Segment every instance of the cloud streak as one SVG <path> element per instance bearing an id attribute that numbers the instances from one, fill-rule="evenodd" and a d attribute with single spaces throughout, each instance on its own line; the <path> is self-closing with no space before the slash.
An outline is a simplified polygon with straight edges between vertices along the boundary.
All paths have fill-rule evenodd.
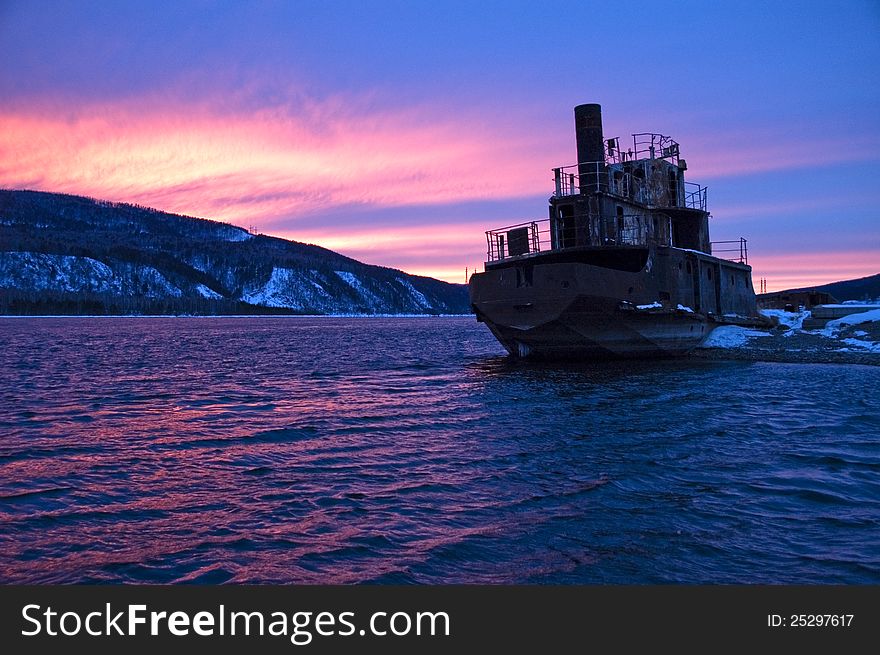
<path id="1" fill-rule="evenodd" d="M 877 250 L 864 249 L 841 252 L 828 251 L 780 252 L 762 252 L 749 256 L 749 262 L 753 268 L 753 279 L 757 288 L 759 277 L 765 277 L 768 281 L 768 291 L 775 291 L 793 288 L 816 286 L 832 282 L 867 276 L 880 272 L 878 261 Z"/>
<path id="2" fill-rule="evenodd" d="M 331 106 L 298 113 L 280 107 L 232 114 L 202 106 L 151 107 L 129 102 L 81 108 L 63 115 L 38 110 L 2 110 L 0 118 L 0 184 L 9 187 L 33 187 L 145 204 L 171 211 L 195 214 L 233 222 L 279 220 L 342 205 L 397 206 L 410 203 L 429 204 L 529 195 L 541 191 L 546 182 L 528 154 L 542 143 L 536 135 L 517 136 L 478 119 L 461 121 L 439 110 L 429 114 L 412 111 L 374 109 L 368 112 Z"/>
<path id="3" fill-rule="evenodd" d="M 464 282 L 464 272 L 466 267 L 471 271 L 482 268 L 486 247 L 484 235 L 485 225 L 479 221 L 451 224 L 442 222 L 420 225 L 353 228 L 342 233 L 334 233 L 319 228 L 305 229 L 279 235 L 318 244 L 359 260 L 400 269 L 454 282 Z"/>

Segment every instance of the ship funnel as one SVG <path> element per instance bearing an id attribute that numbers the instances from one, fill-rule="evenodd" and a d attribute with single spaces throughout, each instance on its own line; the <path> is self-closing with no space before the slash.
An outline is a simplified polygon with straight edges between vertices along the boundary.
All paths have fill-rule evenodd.
<path id="1" fill-rule="evenodd" d="M 599 182 L 599 173 L 605 171 L 605 155 L 601 111 L 601 104 L 585 104 L 574 107 L 578 164 L 578 172 L 580 180 L 581 192 L 596 190 Z"/>

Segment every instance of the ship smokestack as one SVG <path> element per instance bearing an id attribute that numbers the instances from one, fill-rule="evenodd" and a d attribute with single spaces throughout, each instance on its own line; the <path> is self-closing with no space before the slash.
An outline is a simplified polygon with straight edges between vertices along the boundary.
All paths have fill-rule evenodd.
<path id="1" fill-rule="evenodd" d="M 578 164 L 581 193 L 599 190 L 600 174 L 605 172 L 605 157 L 601 110 L 601 104 L 585 104 L 574 107 Z"/>

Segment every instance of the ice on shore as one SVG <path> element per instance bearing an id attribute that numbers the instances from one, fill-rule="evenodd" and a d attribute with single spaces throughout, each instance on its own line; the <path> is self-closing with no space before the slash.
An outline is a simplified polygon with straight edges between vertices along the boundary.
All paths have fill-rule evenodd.
<path id="1" fill-rule="evenodd" d="M 874 309 L 872 310 L 859 313 L 850 314 L 841 318 L 832 320 L 826 324 L 826 328 L 839 328 L 845 326 L 859 325 L 864 323 L 880 321 L 880 309 Z"/>
<path id="2" fill-rule="evenodd" d="M 875 342 L 864 338 L 871 336 L 865 330 L 846 330 L 850 327 L 880 321 L 880 308 L 848 315 L 828 322 L 824 328 L 815 330 L 803 330 L 804 319 L 810 316 L 810 311 L 788 312 L 781 310 L 761 310 L 761 314 L 767 317 L 776 319 L 779 325 L 789 328 L 782 333 L 783 338 L 798 335 L 813 335 L 831 340 L 839 347 L 835 349 L 842 352 L 880 353 L 880 342 Z M 772 332 L 736 326 L 719 326 L 713 330 L 700 346 L 704 348 L 737 348 L 748 347 L 751 339 L 759 337 L 772 336 Z M 779 330 L 773 331 L 778 336 Z"/>
<path id="3" fill-rule="evenodd" d="M 771 336 L 769 332 L 736 326 L 719 326 L 713 330 L 703 342 L 701 347 L 708 348 L 737 348 L 746 345 L 751 338 Z"/>
<path id="4" fill-rule="evenodd" d="M 758 312 L 767 318 L 776 319 L 780 325 L 786 326 L 792 330 L 798 330 L 802 329 L 803 321 L 810 316 L 810 311 L 806 310 L 797 312 L 790 312 L 780 309 L 763 309 Z"/>
<path id="5" fill-rule="evenodd" d="M 855 348 L 857 352 L 873 352 L 880 353 L 880 343 L 861 340 L 862 339 L 850 338 L 845 338 L 841 340 L 847 347 L 839 349 L 842 351 L 852 351 L 852 348 Z"/>

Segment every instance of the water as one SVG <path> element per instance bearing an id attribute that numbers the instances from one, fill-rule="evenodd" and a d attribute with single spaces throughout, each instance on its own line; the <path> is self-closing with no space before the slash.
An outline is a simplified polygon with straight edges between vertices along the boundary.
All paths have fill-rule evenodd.
<path id="1" fill-rule="evenodd" d="M 485 328 L 469 318 L 262 318 L 112 318 L 0 319 L 0 582 L 474 583 L 879 583 L 880 575 L 880 367 L 732 362 L 672 361 L 549 366 L 510 363 Z"/>

